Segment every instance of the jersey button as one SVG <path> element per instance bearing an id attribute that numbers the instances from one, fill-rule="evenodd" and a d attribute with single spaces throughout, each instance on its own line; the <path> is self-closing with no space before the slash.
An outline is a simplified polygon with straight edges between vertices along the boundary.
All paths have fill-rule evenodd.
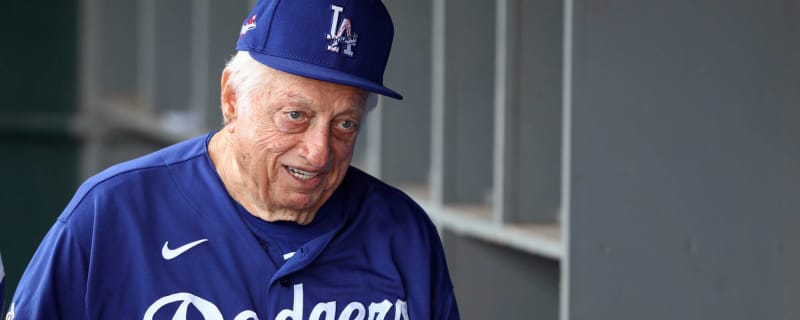
<path id="1" fill-rule="evenodd" d="M 283 277 L 279 279 L 279 282 L 282 286 L 286 287 L 290 287 L 292 283 L 291 284 L 291 280 L 287 277 Z"/>

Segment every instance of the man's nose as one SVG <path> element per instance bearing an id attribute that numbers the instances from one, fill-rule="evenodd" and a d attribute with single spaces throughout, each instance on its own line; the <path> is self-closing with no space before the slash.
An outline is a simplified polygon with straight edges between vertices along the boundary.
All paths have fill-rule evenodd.
<path id="1" fill-rule="evenodd" d="M 304 144 L 304 155 L 309 164 L 316 169 L 321 169 L 325 167 L 329 164 L 331 156 L 331 150 L 330 141 L 331 135 L 329 126 L 320 123 L 309 128 L 306 134 Z"/>

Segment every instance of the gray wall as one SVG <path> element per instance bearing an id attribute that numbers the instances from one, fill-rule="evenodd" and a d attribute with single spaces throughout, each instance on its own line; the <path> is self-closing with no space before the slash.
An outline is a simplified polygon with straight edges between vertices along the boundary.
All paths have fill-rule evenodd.
<path id="1" fill-rule="evenodd" d="M 569 319 L 800 319 L 800 277 L 800 232 L 800 134 L 800 6 L 797 1 L 646 1 L 620 0 L 604 1 L 574 0 L 571 195 L 569 265 Z"/>
<path id="2" fill-rule="evenodd" d="M 429 0 L 387 0 L 383 1 L 392 15 L 395 25 L 395 37 L 390 58 L 384 78 L 384 83 L 391 84 L 391 88 L 404 95 L 404 100 L 382 99 L 381 106 L 374 111 L 378 117 L 369 119 L 368 125 L 377 125 L 368 133 L 380 132 L 376 135 L 371 135 L 366 138 L 373 138 L 371 148 L 381 150 L 372 154 L 374 165 L 374 172 L 384 179 L 399 183 L 420 183 L 428 180 L 430 161 L 430 143 L 428 138 L 431 134 L 431 13 Z"/>
<path id="3" fill-rule="evenodd" d="M 489 243 L 475 238 L 459 236 L 445 231 L 443 239 L 448 260 L 448 265 L 453 281 L 462 319 L 558 319 L 558 277 L 559 269 L 558 262 L 502 246 Z"/>

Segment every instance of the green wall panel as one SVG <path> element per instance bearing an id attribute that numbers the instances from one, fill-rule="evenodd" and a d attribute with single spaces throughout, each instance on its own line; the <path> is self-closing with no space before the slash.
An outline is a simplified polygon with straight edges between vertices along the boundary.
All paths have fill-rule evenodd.
<path id="1" fill-rule="evenodd" d="M 7 277 L 5 305 L 10 300 L 21 274 L 42 238 L 66 204 L 77 186 L 79 142 L 72 129 L 72 120 L 75 115 L 78 92 L 78 6 L 75 0 L 27 2 L 15 1 L 4 3 L 0 14 L 0 105 L 0 248 Z"/>
<path id="2" fill-rule="evenodd" d="M 0 247 L 7 276 L 6 303 L 10 300 L 19 278 L 42 238 L 62 210 L 77 187 L 78 147 L 77 140 L 45 136 L 5 134 L 0 137 L 0 150 L 4 150 L 0 161 L 0 176 L 3 180 L 0 184 L 0 202 L 2 206 L 0 210 Z"/>

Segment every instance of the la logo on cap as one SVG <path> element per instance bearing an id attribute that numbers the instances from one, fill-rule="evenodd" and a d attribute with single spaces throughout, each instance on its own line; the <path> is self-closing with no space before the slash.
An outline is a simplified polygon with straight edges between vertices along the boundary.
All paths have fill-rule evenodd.
<path id="1" fill-rule="evenodd" d="M 352 31 L 350 19 L 345 18 L 339 26 L 339 16 L 342 11 L 343 13 L 344 8 L 336 5 L 331 5 L 333 14 L 330 31 L 326 36 L 326 39 L 331 41 L 327 47 L 327 50 L 334 52 L 339 53 L 342 46 L 344 47 L 343 54 L 352 57 L 354 53 L 352 48 L 356 46 L 358 35 Z"/>

